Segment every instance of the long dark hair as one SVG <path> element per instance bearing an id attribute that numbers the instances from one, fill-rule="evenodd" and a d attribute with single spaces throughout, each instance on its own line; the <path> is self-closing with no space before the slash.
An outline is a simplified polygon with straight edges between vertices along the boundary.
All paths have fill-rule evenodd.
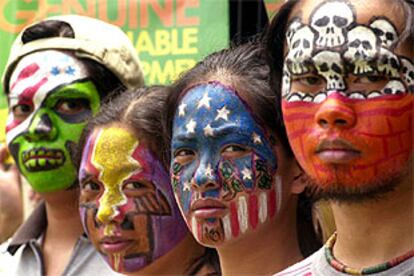
<path id="1" fill-rule="evenodd" d="M 260 39 L 256 39 L 242 45 L 236 46 L 216 52 L 208 56 L 194 67 L 181 76 L 170 88 L 171 92 L 167 100 L 164 124 L 164 135 L 166 150 L 164 154 L 167 163 L 171 158 L 169 146 L 171 142 L 173 119 L 180 100 L 187 88 L 194 84 L 209 80 L 211 76 L 224 75 L 230 79 L 234 87 L 243 97 L 246 102 L 248 102 L 256 121 L 262 125 L 272 130 L 276 133 L 278 141 L 288 157 L 294 158 L 287 137 L 281 114 L 280 101 L 270 85 L 270 71 L 268 61 L 264 53 Z M 312 223 L 311 212 L 312 200 L 303 194 L 299 198 L 297 212 L 297 232 L 299 244 L 303 255 L 308 256 L 319 248 L 322 244 L 316 235 Z"/>

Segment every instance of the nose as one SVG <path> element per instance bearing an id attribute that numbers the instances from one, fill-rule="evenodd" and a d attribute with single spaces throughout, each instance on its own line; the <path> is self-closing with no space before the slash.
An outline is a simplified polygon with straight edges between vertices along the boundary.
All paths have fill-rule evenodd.
<path id="1" fill-rule="evenodd" d="M 51 140 L 55 139 L 57 131 L 55 127 L 54 128 L 53 123 L 48 114 L 44 113 L 42 114 L 35 115 L 32 121 L 24 135 L 29 141 L 50 140 Z"/>
<path id="2" fill-rule="evenodd" d="M 122 212 L 121 207 L 123 205 L 118 205 L 113 202 L 111 202 L 110 198 L 106 197 L 105 198 L 105 193 L 104 196 L 100 202 L 98 210 L 96 215 L 96 219 L 100 222 L 104 224 L 107 224 L 115 222 L 120 223 L 124 220 L 124 212 Z"/>
<path id="3" fill-rule="evenodd" d="M 343 129 L 352 128 L 356 123 L 356 115 L 354 110 L 351 106 L 346 103 L 341 99 L 336 97 L 328 97 L 328 99 L 323 102 L 315 116 L 316 123 L 323 128 L 338 128 Z"/>
<path id="4" fill-rule="evenodd" d="M 195 173 L 194 178 L 193 176 L 192 188 L 197 191 L 200 192 L 205 192 L 217 189 L 219 188 L 219 185 L 217 181 L 216 171 L 209 162 L 202 162 Z"/>

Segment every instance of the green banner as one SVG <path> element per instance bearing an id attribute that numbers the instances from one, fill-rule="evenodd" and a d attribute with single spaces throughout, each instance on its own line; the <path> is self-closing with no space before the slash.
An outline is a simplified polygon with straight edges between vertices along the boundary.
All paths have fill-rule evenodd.
<path id="1" fill-rule="evenodd" d="M 199 60 L 213 51 L 227 47 L 229 42 L 229 22 L 228 1 L 222 0 L 0 0 L 0 69 L 2 75 L 5 66 L 11 45 L 16 35 L 21 31 L 23 27 L 33 22 L 50 16 L 64 14 L 76 14 L 94 17 L 121 27 L 127 34 L 135 47 L 143 63 L 144 73 L 146 84 L 163 84 L 171 82 L 182 72 L 190 68 Z M 0 92 L 0 141 L 4 141 L 4 127 L 7 114 L 7 105 L 5 96 Z"/>

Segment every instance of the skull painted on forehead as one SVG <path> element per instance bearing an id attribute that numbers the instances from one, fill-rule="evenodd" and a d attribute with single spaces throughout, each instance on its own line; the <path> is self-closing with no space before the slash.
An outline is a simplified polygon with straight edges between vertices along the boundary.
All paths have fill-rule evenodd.
<path id="1" fill-rule="evenodd" d="M 313 31 L 307 26 L 303 26 L 297 30 L 293 36 L 292 36 L 288 55 L 286 59 L 286 63 L 288 67 L 293 74 L 300 75 L 309 72 L 308 64 L 309 64 L 314 47 L 314 41 L 315 35 Z"/>
<path id="2" fill-rule="evenodd" d="M 377 19 L 371 23 L 370 26 L 376 35 L 380 38 L 382 47 L 385 47 L 390 49 L 396 43 L 398 39 L 398 34 L 396 29 L 395 28 L 388 20 L 384 19 Z"/>
<path id="3" fill-rule="evenodd" d="M 312 28 L 316 30 L 318 35 L 316 41 L 316 45 L 319 47 L 335 47 L 343 45 L 346 41 L 346 37 L 345 34 L 346 28 L 354 22 L 354 17 L 353 12 L 350 7 L 345 3 L 341 1 L 331 1 L 323 4 L 319 7 L 311 17 L 311 24 Z"/>
<path id="4" fill-rule="evenodd" d="M 377 56 L 379 49 L 379 39 L 371 29 L 361 25 L 359 25 L 352 29 L 348 33 L 348 41 L 347 45 L 348 49 L 344 54 L 344 58 L 349 62 L 353 64 L 354 69 L 353 74 L 358 75 L 369 73 L 373 73 L 374 69 L 370 64 Z"/>
<path id="5" fill-rule="evenodd" d="M 340 53 L 331 51 L 322 51 L 315 55 L 313 58 L 314 65 L 320 75 L 324 77 L 327 82 L 326 90 L 333 90 L 342 91 L 346 89 L 346 85 L 344 81 L 345 69 Z"/>
<path id="6" fill-rule="evenodd" d="M 6 137 L 9 149 L 20 171 L 37 192 L 50 192 L 67 188 L 74 184 L 77 178 L 77 173 L 72 160 L 72 152 L 88 119 L 98 111 L 100 104 L 100 96 L 94 84 L 90 79 L 85 65 L 79 60 L 67 53 L 53 50 L 34 52 L 22 58 L 18 63 L 12 74 L 10 79 L 8 100 L 10 109 L 6 129 Z"/>
<path id="7" fill-rule="evenodd" d="M 402 69 L 403 77 L 407 85 L 408 89 L 409 92 L 414 93 L 414 63 L 412 62 L 407 58 L 401 58 L 402 65 Z"/>

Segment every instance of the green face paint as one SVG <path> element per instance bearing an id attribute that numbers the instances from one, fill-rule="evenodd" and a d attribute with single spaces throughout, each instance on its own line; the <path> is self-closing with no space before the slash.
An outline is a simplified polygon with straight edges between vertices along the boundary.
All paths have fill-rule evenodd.
<path id="1" fill-rule="evenodd" d="M 45 70 L 49 75 L 45 84 L 38 87 L 27 85 L 27 78 L 19 79 L 23 71 L 27 72 L 34 63 L 30 62 L 17 73 L 16 86 L 11 82 L 11 92 L 9 96 L 10 106 L 10 112 L 7 133 L 8 146 L 21 172 L 31 185 L 35 191 L 43 193 L 66 189 L 77 181 L 77 172 L 73 163 L 71 151 L 74 149 L 89 118 L 96 114 L 100 106 L 100 96 L 95 86 L 82 71 L 83 65 L 68 55 L 54 51 L 62 59 L 58 65 Z M 67 64 L 69 59 L 72 63 L 62 69 L 62 64 Z M 34 87 L 39 89 L 34 91 Z"/>

